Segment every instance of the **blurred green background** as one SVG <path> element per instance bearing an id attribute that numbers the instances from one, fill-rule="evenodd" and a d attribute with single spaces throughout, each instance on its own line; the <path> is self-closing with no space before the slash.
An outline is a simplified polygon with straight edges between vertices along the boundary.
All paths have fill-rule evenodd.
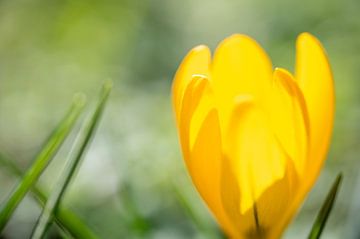
<path id="1" fill-rule="evenodd" d="M 76 178 L 66 196 L 64 203 L 71 208 L 102 238 L 221 238 L 215 223 L 192 185 L 181 158 L 170 101 L 170 89 L 172 78 L 178 65 L 189 49 L 198 44 L 207 44 L 213 49 L 224 38 L 234 33 L 245 33 L 255 38 L 269 53 L 274 65 L 293 69 L 295 53 L 295 41 L 298 34 L 307 30 L 318 37 L 326 48 L 334 71 L 336 90 L 336 119 L 334 135 L 329 158 L 318 182 L 299 214 L 286 233 L 285 238 L 306 238 L 320 206 L 337 173 L 343 170 L 345 178 L 334 210 L 322 238 L 360 238 L 360 93 L 360 20 L 358 16 L 360 2 L 355 0 L 309 0 L 299 1 L 277 0 L 225 0 L 221 1 L 201 0 L 102 0 L 53 1 L 41 0 L 1 0 L 0 5 L 0 152 L 10 158 L 24 169 L 28 168 L 42 143 L 67 110 L 74 93 L 81 91 L 86 93 L 90 101 L 95 99 L 103 81 L 109 78 L 114 81 L 114 88 L 107 108 L 95 138 Z M 40 212 L 40 208 L 29 195 L 20 205 L 1 238 L 27 238 Z M 40 184 L 50 191 L 63 164 L 72 139 L 70 138 L 40 180 Z M 0 201 L 4 199 L 18 180 L 0 167 Z M 49 238 L 58 238 L 57 231 L 53 230 Z"/>

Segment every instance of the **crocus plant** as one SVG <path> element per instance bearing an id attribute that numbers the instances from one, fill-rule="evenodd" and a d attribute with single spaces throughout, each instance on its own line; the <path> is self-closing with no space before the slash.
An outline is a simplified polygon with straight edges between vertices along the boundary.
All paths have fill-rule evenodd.
<path id="1" fill-rule="evenodd" d="M 295 214 L 317 178 L 322 167 L 328 148 L 333 124 L 334 106 L 334 92 L 332 75 L 326 53 L 317 39 L 308 33 L 303 33 L 298 37 L 296 47 L 296 63 L 294 75 L 281 68 L 273 68 L 270 60 L 262 48 L 251 37 L 236 34 L 229 37 L 220 44 L 212 58 L 208 46 L 200 45 L 191 50 L 180 65 L 175 77 L 172 90 L 173 104 L 184 159 L 195 186 L 225 232 L 231 238 L 279 238 Z"/>

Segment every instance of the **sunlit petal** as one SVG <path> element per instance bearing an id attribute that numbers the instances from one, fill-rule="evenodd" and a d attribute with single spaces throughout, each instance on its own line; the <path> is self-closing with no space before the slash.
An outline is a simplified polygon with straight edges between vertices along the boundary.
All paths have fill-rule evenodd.
<path id="1" fill-rule="evenodd" d="M 201 45 L 192 49 L 183 60 L 177 71 L 173 81 L 172 90 L 172 98 L 173 104 L 175 111 L 177 122 L 179 122 L 179 117 L 181 109 L 182 100 L 184 96 L 185 90 L 187 86 L 190 82 L 193 76 L 197 74 L 208 76 L 209 72 L 211 53 L 207 46 Z"/>
<path id="2" fill-rule="evenodd" d="M 223 209 L 220 199 L 220 166 L 222 158 L 222 145 L 221 141 L 218 114 L 214 106 L 213 96 L 208 79 L 201 76 L 194 76 L 191 80 L 186 89 L 183 98 L 183 105 L 181 109 L 180 120 L 180 138 L 186 164 L 193 181 L 199 192 L 222 226 L 225 231 L 229 232 L 233 230 Z"/>
<path id="3" fill-rule="evenodd" d="M 274 239 L 279 238 L 297 211 L 313 184 L 319 172 L 327 151 L 332 126 L 334 97 L 331 72 L 325 54 L 318 41 L 306 32 L 299 37 L 297 47 L 296 79 L 285 69 L 278 68 L 272 73 L 270 60 L 259 45 L 249 37 L 242 35 L 234 35 L 224 40 L 217 49 L 212 63 L 210 63 L 210 51 L 204 46 L 192 51 L 185 59 L 177 73 L 173 88 L 173 99 L 184 158 L 193 181 L 199 192 L 214 214 L 229 238 L 243 239 L 248 238 Z"/>
<path id="4" fill-rule="evenodd" d="M 250 37 L 243 35 L 235 34 L 224 40 L 218 47 L 214 55 L 214 59 L 212 65 L 212 78 L 214 89 L 219 107 L 221 123 L 225 129 L 230 117 L 233 105 L 233 100 L 237 95 L 246 94 L 252 95 L 260 102 L 266 99 L 271 85 L 272 73 L 272 68 L 271 63 L 268 57 L 261 47 L 252 39 Z"/>
<path id="5" fill-rule="evenodd" d="M 298 38 L 296 48 L 297 48 L 296 57 L 296 78 L 305 98 L 309 114 L 310 126 L 310 141 L 309 158 L 310 164 L 307 173 L 309 181 L 308 183 L 312 184 L 317 177 L 324 160 L 329 144 L 333 125 L 334 111 L 334 91 L 332 74 L 328 60 L 325 52 L 318 40 L 308 33 L 303 33 Z"/>
<path id="6" fill-rule="evenodd" d="M 280 148 L 278 143 L 272 131 L 269 119 L 266 115 L 256 103 L 248 99 L 242 100 L 235 106 L 230 122 L 226 137 L 225 153 L 228 160 L 238 182 L 240 193 L 240 213 L 243 214 L 251 208 L 264 192 L 268 188 L 276 181 L 284 177 L 286 169 L 286 156 Z"/>
<path id="7" fill-rule="evenodd" d="M 292 76 L 288 71 L 277 67 L 274 72 L 274 84 L 273 93 L 269 99 L 271 101 L 269 113 L 271 120 L 273 129 L 280 143 L 292 161 L 299 175 L 303 175 L 306 165 L 307 167 L 309 135 L 309 121 L 308 114 L 303 94 Z"/>

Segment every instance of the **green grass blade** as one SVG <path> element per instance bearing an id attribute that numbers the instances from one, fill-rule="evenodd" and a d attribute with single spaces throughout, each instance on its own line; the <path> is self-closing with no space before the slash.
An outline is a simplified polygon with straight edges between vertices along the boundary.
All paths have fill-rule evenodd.
<path id="1" fill-rule="evenodd" d="M 60 229 L 66 234 L 70 234 L 69 238 L 81 238 L 96 239 L 98 238 L 84 223 L 79 217 L 70 210 L 66 208 L 62 207 L 55 213 L 55 221 Z M 0 154 L 0 164 L 7 172 L 12 174 L 17 177 L 21 178 L 23 174 L 17 165 L 14 164 L 13 161 L 4 156 L 5 155 Z M 35 185 L 30 189 L 40 205 L 44 207 L 47 200 L 47 195 L 42 189 Z"/>
<path id="2" fill-rule="evenodd" d="M 180 204 L 186 212 L 190 218 L 198 228 L 201 231 L 206 231 L 206 227 L 202 221 L 192 207 L 191 204 L 186 197 L 177 184 L 173 182 L 171 185 L 172 187 L 172 189 L 176 198 Z"/>
<path id="3" fill-rule="evenodd" d="M 51 224 L 53 215 L 57 210 L 57 209 L 66 189 L 74 175 L 74 173 L 78 167 L 84 153 L 92 137 L 98 124 L 101 114 L 103 111 L 107 101 L 110 92 L 112 87 L 111 82 L 109 82 L 104 85 L 101 95 L 100 99 L 95 110 L 91 116 L 88 122 L 85 122 L 84 126 L 79 133 L 77 138 L 69 155 L 65 168 L 56 184 L 57 185 L 50 196 L 46 204 L 35 228 L 32 234 L 32 239 L 39 239 L 44 237 L 46 232 L 48 228 Z"/>
<path id="4" fill-rule="evenodd" d="M 75 97 L 73 104 L 68 113 L 60 123 L 51 135 L 38 155 L 28 171 L 27 171 L 22 179 L 2 205 L 0 213 L 0 232 L 2 231 L 9 220 L 12 214 L 18 205 L 27 193 L 36 182 L 39 177 L 48 164 L 51 160 L 66 138 L 70 131 L 74 125 L 83 108 L 85 101 L 83 96 L 81 97 L 77 96 L 79 97 Z"/>
<path id="5" fill-rule="evenodd" d="M 321 235 L 326 223 L 334 204 L 339 187 L 342 180 L 342 174 L 340 173 L 337 177 L 333 184 L 331 189 L 328 194 L 323 204 L 310 233 L 308 238 L 311 239 L 316 239 L 320 238 Z"/>
<path id="6" fill-rule="evenodd" d="M 150 222 L 144 217 L 135 202 L 133 196 L 131 192 L 131 188 L 129 184 L 123 184 L 119 192 L 119 199 L 121 203 L 125 210 L 126 209 L 123 213 L 124 213 L 123 218 L 124 226 L 130 229 L 136 238 L 147 238 L 149 237 L 148 233 L 150 232 L 151 228 Z"/>
<path id="7" fill-rule="evenodd" d="M 63 232 L 67 232 L 64 234 L 70 234 L 71 238 L 80 239 L 98 239 L 98 236 L 86 226 L 82 220 L 74 213 L 68 209 L 64 207 L 59 207 L 57 211 L 55 212 L 54 217 L 56 224 L 60 227 Z"/>
<path id="8" fill-rule="evenodd" d="M 171 182 L 172 189 L 176 198 L 182 207 L 183 207 L 194 224 L 198 229 L 198 230 L 202 232 L 206 239 L 207 238 L 212 239 L 216 239 L 223 238 L 220 231 L 218 231 L 205 223 L 196 211 L 191 203 L 183 191 L 181 186 L 177 183 L 174 181 Z"/>

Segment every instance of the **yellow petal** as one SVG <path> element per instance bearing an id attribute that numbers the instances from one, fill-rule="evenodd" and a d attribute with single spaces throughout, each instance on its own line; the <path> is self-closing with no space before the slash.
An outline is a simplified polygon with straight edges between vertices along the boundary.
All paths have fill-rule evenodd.
<path id="1" fill-rule="evenodd" d="M 187 87 L 184 93 L 182 105 L 180 114 L 179 119 L 179 126 L 181 142 L 183 146 L 183 151 L 190 152 L 193 146 L 199 130 L 205 118 L 209 112 L 215 105 L 212 91 L 210 87 L 208 79 L 203 76 L 196 75 L 192 78 Z"/>
<path id="2" fill-rule="evenodd" d="M 308 171 L 309 183 L 312 184 L 318 175 L 326 155 L 328 148 L 333 125 L 334 109 L 334 92 L 332 72 L 325 52 L 318 40 L 308 33 L 304 33 L 299 36 L 297 41 L 296 64 L 296 78 L 305 98 L 309 114 L 310 126 L 310 150 L 309 148 L 310 163 Z"/>
<path id="3" fill-rule="evenodd" d="M 287 162 L 287 168 L 284 177 L 278 180 L 271 185 L 261 196 L 256 202 L 256 207 L 258 230 L 255 232 L 263 236 L 257 238 L 262 238 L 275 239 L 280 238 L 284 230 L 275 230 L 279 225 L 279 223 L 284 216 L 291 207 L 293 202 L 297 195 L 299 186 L 301 182 L 297 174 L 295 167 L 290 159 Z"/>
<path id="4" fill-rule="evenodd" d="M 210 68 L 210 53 L 208 48 L 204 46 L 197 47 L 185 58 L 176 75 L 173 85 L 173 101 L 184 157 L 191 176 L 198 190 L 230 238 L 279 238 L 313 184 L 321 168 L 329 142 L 333 119 L 334 92 L 331 73 L 325 53 L 317 40 L 309 34 L 305 33 L 298 37 L 297 46 L 296 82 L 288 71 L 278 69 L 272 74 L 271 63 L 265 53 L 255 41 L 245 35 L 234 35 L 226 39 L 220 44 Z"/>
<path id="5" fill-rule="evenodd" d="M 198 133 L 191 130 L 191 124 L 193 116 L 199 104 L 203 94 L 206 83 L 207 85 L 206 79 L 195 77 L 194 76 L 187 85 L 183 95 L 182 103 L 179 114 L 178 119 L 178 129 L 183 153 L 186 160 L 190 157 L 191 146 L 190 143 L 190 136 L 194 137 Z M 202 117 L 205 118 L 206 114 Z M 206 110 L 210 110 L 209 108 Z"/>
<path id="6" fill-rule="evenodd" d="M 182 100 L 187 86 L 190 82 L 194 74 L 199 74 L 208 76 L 209 72 L 211 53 L 207 46 L 201 45 L 192 49 L 183 60 L 177 71 L 173 81 L 172 90 L 172 99 L 176 117 L 177 122 L 179 122 L 179 117 L 181 109 Z"/>
<path id="7" fill-rule="evenodd" d="M 304 97 L 291 74 L 284 69 L 276 68 L 274 72 L 274 83 L 273 94 L 269 100 L 272 102 L 271 107 L 269 112 L 272 123 L 272 126 L 277 138 L 293 163 L 299 175 L 303 175 L 305 168 L 307 165 L 308 156 L 309 128 L 309 119 Z"/>
<path id="8" fill-rule="evenodd" d="M 233 225 L 236 230 L 231 234 L 229 234 L 229 238 L 237 238 L 241 239 L 254 238 L 260 238 L 275 239 L 279 238 L 283 232 L 283 230 L 277 230 L 279 227 L 279 223 L 290 206 L 292 206 L 292 202 L 297 193 L 296 189 L 299 185 L 299 178 L 293 165 L 291 160 L 287 160 L 287 168 L 284 177 L 276 181 L 261 194 L 261 195 L 246 212 L 240 214 L 239 203 L 241 199 L 239 184 L 238 186 L 235 174 L 228 163 L 230 161 L 226 160 L 223 163 L 221 181 L 221 192 L 225 210 Z"/>
<path id="9" fill-rule="evenodd" d="M 272 74 L 272 68 L 271 63 L 268 57 L 261 47 L 252 39 L 248 36 L 235 34 L 229 37 L 222 42 L 218 47 L 215 53 L 213 63 L 211 69 L 213 86 L 220 112 L 220 119 L 222 127 L 225 129 L 231 115 L 233 104 L 233 100 L 237 95 L 246 94 L 253 95 L 258 102 L 266 102 L 265 100 L 271 84 Z"/>
<path id="10" fill-rule="evenodd" d="M 195 185 L 199 193 L 212 211 L 223 228 L 225 232 L 229 232 L 233 230 L 223 209 L 220 197 L 220 175 L 222 155 L 222 150 L 218 114 L 214 107 L 214 102 L 208 79 L 201 76 L 196 76 L 191 79 L 184 93 L 183 100 L 183 105 L 181 109 L 179 133 L 184 157 L 188 170 Z"/>
<path id="11" fill-rule="evenodd" d="M 272 233 L 272 228 L 278 223 L 277 219 L 281 218 L 284 213 L 295 197 L 298 180 L 297 174 L 292 162 L 288 157 L 271 130 L 269 119 L 259 106 L 248 96 L 244 95 L 239 97 L 231 118 L 227 135 L 225 148 L 226 156 L 224 159 L 222 167 L 221 186 L 222 200 L 227 213 L 237 231 L 233 238 L 263 238 L 259 235 L 267 235 Z"/>
<path id="12" fill-rule="evenodd" d="M 234 229 L 225 212 L 221 201 L 220 186 L 221 163 L 223 158 L 221 144 L 221 138 L 218 115 L 216 110 L 211 110 L 205 119 L 200 130 L 192 151 L 190 159 L 188 163 L 188 168 L 193 181 L 198 191 L 213 213 L 221 226 L 227 234 L 232 234 Z"/>
<path id="13" fill-rule="evenodd" d="M 296 46 L 297 50 L 296 61 L 296 79 L 305 99 L 309 117 L 309 133 L 310 137 L 309 142 L 308 165 L 306 168 L 306 175 L 302 179 L 301 185 L 298 193 L 292 204 L 279 222 L 278 227 L 274 229 L 275 235 L 280 234 L 291 220 L 301 204 L 317 178 L 326 156 L 330 141 L 330 137 L 333 125 L 334 109 L 334 90 L 332 74 L 328 60 L 325 52 L 318 40 L 308 33 L 303 33 L 298 37 Z"/>
<path id="14" fill-rule="evenodd" d="M 248 97 L 244 102 L 243 97 L 234 110 L 230 122 L 226 137 L 226 143 L 225 147 L 226 157 L 229 161 L 231 166 L 238 181 L 240 193 L 240 213 L 243 214 L 248 211 L 264 192 L 268 188 L 275 182 L 284 176 L 286 168 L 286 156 L 280 148 L 278 143 L 272 131 L 268 116 L 253 102 L 249 101 Z"/>

